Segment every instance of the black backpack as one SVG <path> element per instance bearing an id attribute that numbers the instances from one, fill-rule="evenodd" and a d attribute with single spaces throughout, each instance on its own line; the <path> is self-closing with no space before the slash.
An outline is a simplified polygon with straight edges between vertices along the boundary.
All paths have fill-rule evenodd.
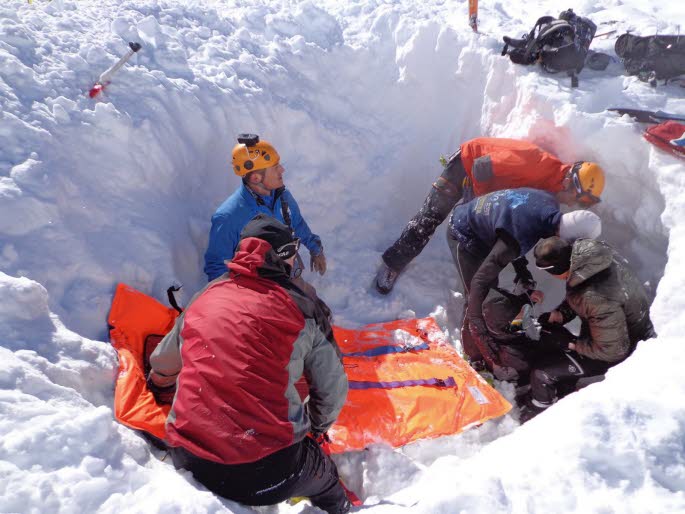
<path id="1" fill-rule="evenodd" d="M 659 35 L 641 37 L 627 33 L 619 36 L 615 44 L 615 52 L 622 60 L 628 74 L 637 75 L 639 79 L 655 86 L 657 79 L 669 80 L 685 73 L 685 36 Z"/>
<path id="2" fill-rule="evenodd" d="M 508 54 L 512 62 L 527 65 L 539 62 L 544 70 L 551 73 L 566 71 L 572 78 L 573 87 L 578 86 L 577 75 L 582 69 L 591 43 L 597 28 L 595 24 L 587 18 L 576 15 L 571 8 L 560 14 L 558 20 L 551 16 L 546 16 L 539 18 L 532 30 L 521 39 L 516 39 L 505 36 L 503 39 L 505 43 L 502 53 L 503 56 Z"/>

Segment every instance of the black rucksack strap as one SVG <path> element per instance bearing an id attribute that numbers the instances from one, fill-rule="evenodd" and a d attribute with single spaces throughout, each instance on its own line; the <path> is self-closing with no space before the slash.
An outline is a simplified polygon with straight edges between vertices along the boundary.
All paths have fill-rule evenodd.
<path id="1" fill-rule="evenodd" d="M 285 191 L 285 187 L 280 187 L 276 192 L 276 200 L 280 197 L 281 201 L 281 212 L 284 222 L 290 229 L 294 236 L 294 230 L 292 224 L 289 207 L 288 203 L 283 194 Z"/>
<path id="2" fill-rule="evenodd" d="M 175 297 L 174 293 L 180 290 L 182 286 L 170 286 L 167 290 L 167 295 L 169 303 L 172 307 L 180 313 L 184 310 L 179 306 Z"/>
<path id="3" fill-rule="evenodd" d="M 535 62 L 539 48 L 542 46 L 539 41 L 539 37 L 543 27 L 549 24 L 556 19 L 552 16 L 544 16 L 539 18 L 530 32 L 520 39 L 516 39 L 506 36 L 502 37 L 505 43 L 501 55 L 504 56 L 509 52 L 509 47 L 516 49 L 509 54 L 511 61 L 519 64 L 531 64 Z"/>
<path id="4" fill-rule="evenodd" d="M 529 38 L 535 38 L 535 34 L 536 30 L 537 30 L 544 25 L 548 24 L 555 20 L 556 19 L 552 16 L 544 16 L 539 18 L 533 28 L 529 34 Z"/>

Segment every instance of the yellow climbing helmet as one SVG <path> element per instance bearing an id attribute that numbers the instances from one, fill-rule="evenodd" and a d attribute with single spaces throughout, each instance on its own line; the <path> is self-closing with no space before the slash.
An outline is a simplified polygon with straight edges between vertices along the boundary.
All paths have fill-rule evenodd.
<path id="1" fill-rule="evenodd" d="M 570 172 L 572 182 L 577 194 L 578 203 L 590 205 L 599 203 L 601 194 L 605 185 L 605 175 L 603 170 L 597 163 L 586 161 L 579 161 L 574 164 Z"/>
<path id="2" fill-rule="evenodd" d="M 232 149 L 232 163 L 235 174 L 242 177 L 251 172 L 268 168 L 277 165 L 280 160 L 280 156 L 273 146 L 268 141 L 260 141 L 259 136 L 255 134 L 238 134 L 238 144 Z"/>

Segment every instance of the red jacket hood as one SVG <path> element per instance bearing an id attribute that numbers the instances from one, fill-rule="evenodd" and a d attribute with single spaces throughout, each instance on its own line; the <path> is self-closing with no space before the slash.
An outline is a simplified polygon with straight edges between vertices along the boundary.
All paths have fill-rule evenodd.
<path id="1" fill-rule="evenodd" d="M 266 255 L 272 248 L 270 244 L 263 240 L 251 237 L 244 239 L 240 242 L 237 250 L 232 260 L 226 264 L 232 275 L 236 273 L 243 275 L 254 276 L 258 275 L 257 270 L 264 265 L 266 259 Z"/>
<path id="2" fill-rule="evenodd" d="M 280 282 L 289 280 L 290 271 L 290 266 L 277 256 L 269 243 L 259 238 L 250 237 L 242 240 L 239 245 L 233 259 L 226 264 L 231 273 L 231 277 L 238 275 L 264 278 Z"/>

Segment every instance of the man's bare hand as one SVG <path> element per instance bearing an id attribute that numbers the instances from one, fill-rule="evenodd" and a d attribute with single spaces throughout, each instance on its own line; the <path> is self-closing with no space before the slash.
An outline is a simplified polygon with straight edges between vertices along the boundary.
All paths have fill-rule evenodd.
<path id="1" fill-rule="evenodd" d="M 538 290 L 532 290 L 534 291 L 530 291 L 529 295 L 532 302 L 535 303 L 541 303 L 544 299 L 544 294 L 542 291 Z"/>

